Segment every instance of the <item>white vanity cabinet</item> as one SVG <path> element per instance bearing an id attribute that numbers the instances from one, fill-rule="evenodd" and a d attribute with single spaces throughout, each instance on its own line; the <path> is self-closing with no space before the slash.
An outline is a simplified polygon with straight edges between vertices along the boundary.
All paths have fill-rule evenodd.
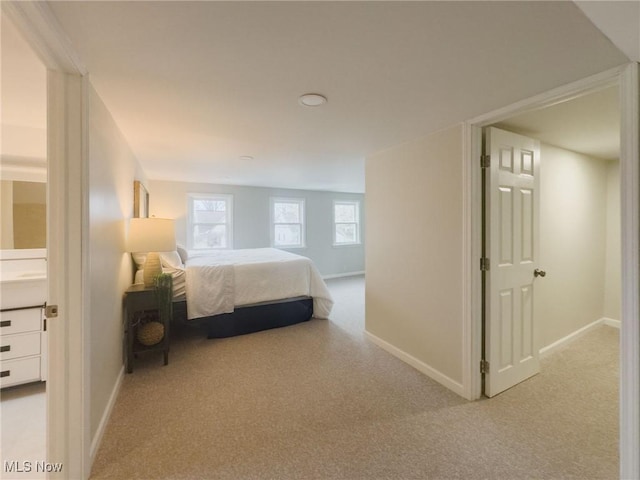
<path id="1" fill-rule="evenodd" d="M 45 380 L 44 375 L 46 369 L 43 363 L 45 358 L 43 346 L 44 340 L 44 323 L 43 307 L 4 310 L 0 312 L 0 388 L 38 381 Z"/>
<path id="2" fill-rule="evenodd" d="M 44 305 L 46 301 L 46 261 L 42 251 L 35 251 L 36 258 L 23 258 L 17 259 L 4 257 L 0 259 L 0 388 L 8 387 L 36 381 L 46 381 L 47 361 L 46 321 L 44 315 Z"/>

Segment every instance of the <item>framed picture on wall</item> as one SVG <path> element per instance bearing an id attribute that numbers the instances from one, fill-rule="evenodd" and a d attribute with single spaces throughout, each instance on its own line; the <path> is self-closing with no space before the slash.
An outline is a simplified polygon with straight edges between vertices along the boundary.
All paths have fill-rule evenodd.
<path id="1" fill-rule="evenodd" d="M 135 180 L 134 183 L 134 207 L 133 218 L 147 218 L 149 215 L 149 194 L 147 190 L 143 184 L 139 181 Z"/>

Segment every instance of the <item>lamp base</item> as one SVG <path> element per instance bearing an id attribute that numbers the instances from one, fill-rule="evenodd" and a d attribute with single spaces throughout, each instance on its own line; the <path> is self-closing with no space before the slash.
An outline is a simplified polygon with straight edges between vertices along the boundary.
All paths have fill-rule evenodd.
<path id="1" fill-rule="evenodd" d="M 155 277 L 163 273 L 160 258 L 158 252 L 148 252 L 146 258 L 144 266 L 143 277 L 144 284 L 147 288 L 155 286 Z"/>

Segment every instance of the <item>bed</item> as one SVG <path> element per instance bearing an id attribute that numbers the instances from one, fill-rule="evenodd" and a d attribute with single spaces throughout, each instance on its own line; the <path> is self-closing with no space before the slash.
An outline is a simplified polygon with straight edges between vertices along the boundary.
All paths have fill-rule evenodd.
<path id="1" fill-rule="evenodd" d="M 174 318 L 188 324 L 205 326 L 209 338 L 227 337 L 295 324 L 314 318 L 328 318 L 334 303 L 326 285 L 312 261 L 305 257 L 274 248 L 260 248 L 258 249 L 222 250 L 205 255 L 189 256 L 182 248 L 175 252 L 161 252 L 160 256 L 164 272 L 171 273 L 173 280 L 173 302 Z M 138 268 L 135 279 L 136 284 L 142 282 L 142 268 L 144 256 L 134 254 L 134 260 Z"/>

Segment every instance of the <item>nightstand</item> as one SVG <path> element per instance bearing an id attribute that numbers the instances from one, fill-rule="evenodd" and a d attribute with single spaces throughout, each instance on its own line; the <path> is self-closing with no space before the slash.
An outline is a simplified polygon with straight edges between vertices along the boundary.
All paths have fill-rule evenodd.
<path id="1" fill-rule="evenodd" d="M 126 365 L 127 373 L 133 373 L 133 360 L 136 355 L 140 353 L 154 351 L 163 351 L 164 355 L 164 365 L 168 365 L 169 343 L 169 337 L 171 317 L 171 308 L 168 317 L 163 319 L 158 309 L 159 308 L 154 287 L 146 287 L 142 284 L 134 284 L 126 290 L 124 300 L 125 320 L 125 333 Z M 145 319 L 151 316 L 156 316 L 155 321 L 160 321 L 164 326 L 164 337 L 159 343 L 149 346 L 141 344 L 137 339 L 137 330 Z"/>

